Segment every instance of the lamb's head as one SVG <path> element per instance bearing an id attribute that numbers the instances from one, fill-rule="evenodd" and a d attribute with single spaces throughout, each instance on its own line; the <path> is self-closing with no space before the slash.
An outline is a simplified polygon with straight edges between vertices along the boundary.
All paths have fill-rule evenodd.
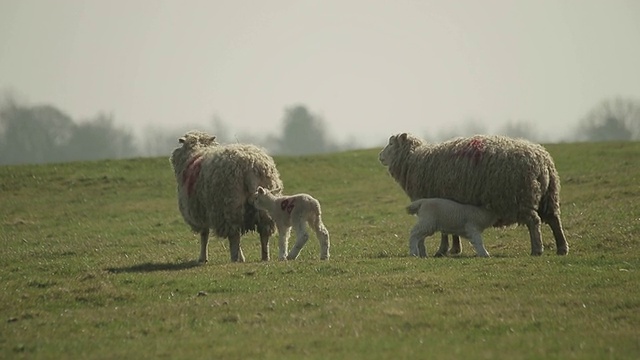
<path id="1" fill-rule="evenodd" d="M 193 152 L 199 149 L 210 146 L 215 146 L 219 145 L 215 140 L 216 137 L 201 131 L 193 130 L 188 132 L 178 139 L 180 146 L 173 150 L 170 160 L 173 167 L 176 172 L 182 163 L 186 163 Z"/>
<path id="2" fill-rule="evenodd" d="M 256 208 L 265 210 L 268 208 L 268 204 L 275 200 L 276 196 L 272 193 L 272 190 L 266 189 L 260 186 L 258 186 L 257 190 L 253 193 L 249 200 Z M 276 188 L 273 192 L 277 192 L 280 190 Z"/>
<path id="3" fill-rule="evenodd" d="M 401 154 L 409 152 L 419 146 L 424 142 L 411 134 L 403 133 L 401 134 L 393 135 L 389 138 L 389 142 L 382 150 L 379 154 L 379 160 L 383 166 L 389 166 L 394 159 L 398 158 Z"/>

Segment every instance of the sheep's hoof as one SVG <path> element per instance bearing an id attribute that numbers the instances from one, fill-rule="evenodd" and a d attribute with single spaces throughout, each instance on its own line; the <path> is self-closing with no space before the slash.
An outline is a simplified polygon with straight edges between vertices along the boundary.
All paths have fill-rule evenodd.
<path id="1" fill-rule="evenodd" d="M 436 252 L 434 255 L 434 257 L 444 257 L 445 255 L 445 254 L 440 252 Z"/>
<path id="2" fill-rule="evenodd" d="M 557 250 L 557 255 L 567 255 L 568 253 L 568 249 L 566 248 L 560 248 L 558 249 Z"/>
<path id="3" fill-rule="evenodd" d="M 531 256 L 541 256 L 543 252 L 541 251 L 532 251 L 531 254 Z"/>
<path id="4" fill-rule="evenodd" d="M 201 258 L 197 261 L 199 262 L 197 263 L 204 264 L 208 263 L 208 259 L 205 259 Z"/>

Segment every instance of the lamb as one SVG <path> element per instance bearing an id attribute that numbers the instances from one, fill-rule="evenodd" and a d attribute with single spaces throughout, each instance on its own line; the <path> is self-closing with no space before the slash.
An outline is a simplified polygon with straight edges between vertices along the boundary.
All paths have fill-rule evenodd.
<path id="1" fill-rule="evenodd" d="M 466 138 L 457 138 L 438 144 L 429 144 L 410 134 L 404 133 L 391 136 L 387 144 L 379 154 L 379 160 L 412 201 L 422 198 L 445 198 L 459 203 L 482 207 L 494 213 L 498 219 L 493 226 L 519 224 L 528 226 L 531 244 L 531 255 L 541 255 L 544 251 L 539 227 L 542 222 L 549 224 L 554 236 L 558 255 L 566 255 L 569 249 L 563 230 L 560 217 L 560 180 L 551 155 L 541 146 L 522 139 L 515 139 L 502 136 L 489 136 L 477 135 Z M 446 247 L 444 243 L 446 233 L 444 231 L 440 249 Z"/>
<path id="2" fill-rule="evenodd" d="M 179 209 L 185 221 L 193 231 L 200 234 L 200 253 L 199 262 L 204 263 L 208 262 L 208 244 L 210 229 L 218 237 L 227 238 L 229 242 L 231 262 L 244 262 L 245 258 L 240 245 L 240 237 L 250 231 L 257 231 L 260 235 L 262 261 L 269 261 L 269 237 L 275 232 L 275 224 L 265 211 L 258 210 L 248 202 L 257 186 L 282 189 L 283 185 L 273 159 L 262 149 L 250 144 L 238 144 L 220 145 L 215 141 L 215 137 L 200 131 L 190 131 L 178 139 L 181 146 L 173 150 L 170 160 L 176 177 Z"/>
<path id="3" fill-rule="evenodd" d="M 301 250 L 309 238 L 306 223 L 315 231 L 320 244 L 320 259 L 323 260 L 329 259 L 329 252 L 330 244 L 329 233 L 327 229 L 324 225 L 321 218 L 321 207 L 318 200 L 307 194 L 299 194 L 288 196 L 280 195 L 262 187 L 258 187 L 252 198 L 254 206 L 259 209 L 267 211 L 275 221 L 279 235 L 279 260 L 293 260 L 297 258 Z M 287 255 L 288 244 L 288 240 L 293 226 L 296 234 L 296 242 L 290 252 Z"/>
<path id="4" fill-rule="evenodd" d="M 426 257 L 425 238 L 439 231 L 468 238 L 473 245 L 479 257 L 490 257 L 483 244 L 481 235 L 484 230 L 496 223 L 498 217 L 492 212 L 480 207 L 462 204 L 446 199 L 436 198 L 414 200 L 406 209 L 408 213 L 417 215 L 418 221 L 411 231 L 409 243 L 410 255 L 415 256 Z"/>

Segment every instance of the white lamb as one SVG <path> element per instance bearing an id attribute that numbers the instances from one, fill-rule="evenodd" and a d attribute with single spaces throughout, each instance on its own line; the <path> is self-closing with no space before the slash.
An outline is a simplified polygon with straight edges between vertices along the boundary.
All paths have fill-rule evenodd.
<path id="1" fill-rule="evenodd" d="M 267 211 L 275 222 L 279 235 L 279 260 L 292 260 L 296 259 L 299 253 L 309 238 L 306 225 L 307 222 L 315 232 L 318 238 L 320 245 L 320 259 L 323 260 L 329 259 L 329 249 L 330 245 L 329 234 L 321 219 L 321 208 L 318 200 L 307 194 L 299 194 L 287 196 L 281 195 L 275 195 L 269 190 L 259 186 L 253 196 L 253 205 L 258 209 Z M 296 242 L 290 252 L 287 255 L 288 241 L 293 226 L 296 234 Z"/>
<path id="2" fill-rule="evenodd" d="M 497 215 L 483 208 L 475 206 L 462 204 L 447 199 L 437 198 L 428 198 L 415 200 L 406 209 L 409 214 L 416 214 L 418 218 L 417 224 L 412 228 L 409 241 L 410 255 L 415 256 L 426 257 L 425 238 L 439 231 L 445 233 L 458 235 L 469 239 L 475 249 L 477 255 L 481 257 L 490 257 L 483 244 L 481 234 L 485 229 L 494 225 L 498 219 Z"/>

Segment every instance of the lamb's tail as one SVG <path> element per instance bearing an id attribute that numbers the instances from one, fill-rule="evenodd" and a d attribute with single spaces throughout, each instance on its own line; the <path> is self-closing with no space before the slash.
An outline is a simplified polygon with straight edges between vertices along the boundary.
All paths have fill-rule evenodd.
<path id="1" fill-rule="evenodd" d="M 413 214 L 417 214 L 422 205 L 424 199 L 421 199 L 414 201 L 406 207 L 406 209 L 407 213 L 413 215 Z"/>

